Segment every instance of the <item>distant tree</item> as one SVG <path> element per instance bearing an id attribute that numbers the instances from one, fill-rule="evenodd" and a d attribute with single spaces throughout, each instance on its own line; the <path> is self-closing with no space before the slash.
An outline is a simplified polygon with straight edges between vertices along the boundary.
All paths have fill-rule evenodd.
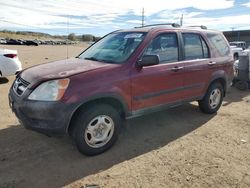
<path id="1" fill-rule="evenodd" d="M 82 35 L 82 41 L 94 41 L 94 36 L 89 34 L 86 34 Z"/>
<path id="2" fill-rule="evenodd" d="M 95 42 L 101 39 L 101 37 L 95 37 L 95 41 L 94 39 Z"/>
<path id="3" fill-rule="evenodd" d="M 76 39 L 76 35 L 73 33 L 71 33 L 68 35 L 68 39 L 72 41 L 75 41 Z"/>
<path id="4" fill-rule="evenodd" d="M 17 32 L 13 31 L 12 31 L 4 29 L 5 30 L 0 31 L 4 33 L 9 33 L 14 34 Z"/>

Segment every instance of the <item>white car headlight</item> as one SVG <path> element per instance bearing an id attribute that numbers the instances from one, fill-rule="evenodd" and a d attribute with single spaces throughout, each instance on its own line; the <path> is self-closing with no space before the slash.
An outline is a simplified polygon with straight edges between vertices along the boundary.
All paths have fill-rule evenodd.
<path id="1" fill-rule="evenodd" d="M 45 82 L 40 85 L 29 95 L 28 99 L 30 100 L 49 101 L 56 101 L 60 100 L 63 96 L 69 84 L 70 79 L 61 79 L 59 80 L 53 80 Z"/>

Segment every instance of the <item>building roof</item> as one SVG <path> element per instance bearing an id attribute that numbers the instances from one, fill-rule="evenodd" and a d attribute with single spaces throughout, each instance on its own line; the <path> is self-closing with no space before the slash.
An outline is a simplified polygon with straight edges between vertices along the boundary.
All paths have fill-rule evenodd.
<path id="1" fill-rule="evenodd" d="M 235 35 L 239 33 L 240 33 L 241 36 L 250 36 L 250 30 L 236 30 L 232 31 L 226 31 L 222 32 L 225 34 L 223 35 L 230 35 L 228 36 L 232 35 Z"/>

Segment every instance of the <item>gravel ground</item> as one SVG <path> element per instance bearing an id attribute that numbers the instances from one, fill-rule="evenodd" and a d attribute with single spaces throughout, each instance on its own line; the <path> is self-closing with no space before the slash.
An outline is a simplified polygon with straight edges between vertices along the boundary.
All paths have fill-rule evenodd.
<path id="1" fill-rule="evenodd" d="M 14 77 L 0 78 L 0 187 L 70 187 L 104 187 L 143 187 L 219 187 L 250 187 L 250 94 L 249 90 L 245 92 L 232 88 L 225 99 L 221 108 L 217 114 L 211 115 L 204 114 L 199 111 L 196 101 L 173 109 L 152 114 L 127 121 L 119 139 L 115 146 L 105 153 L 92 157 L 82 156 L 68 137 L 53 138 L 31 131 L 27 130 L 20 126 L 16 118 L 8 106 L 7 94 Z M 17 49 L 24 68 L 37 64 L 65 58 L 67 51 L 66 46 L 40 46 L 36 47 L 16 46 L 0 46 L 12 49 Z M 74 56 L 80 53 L 86 46 L 69 46 L 68 51 L 69 56 Z"/>

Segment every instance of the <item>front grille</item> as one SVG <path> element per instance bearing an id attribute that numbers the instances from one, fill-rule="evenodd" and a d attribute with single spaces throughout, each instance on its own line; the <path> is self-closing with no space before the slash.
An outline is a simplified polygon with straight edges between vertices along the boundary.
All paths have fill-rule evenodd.
<path id="1" fill-rule="evenodd" d="M 13 85 L 13 89 L 16 94 L 20 96 L 24 93 L 30 83 L 26 81 L 20 77 L 18 77 L 15 81 Z"/>

